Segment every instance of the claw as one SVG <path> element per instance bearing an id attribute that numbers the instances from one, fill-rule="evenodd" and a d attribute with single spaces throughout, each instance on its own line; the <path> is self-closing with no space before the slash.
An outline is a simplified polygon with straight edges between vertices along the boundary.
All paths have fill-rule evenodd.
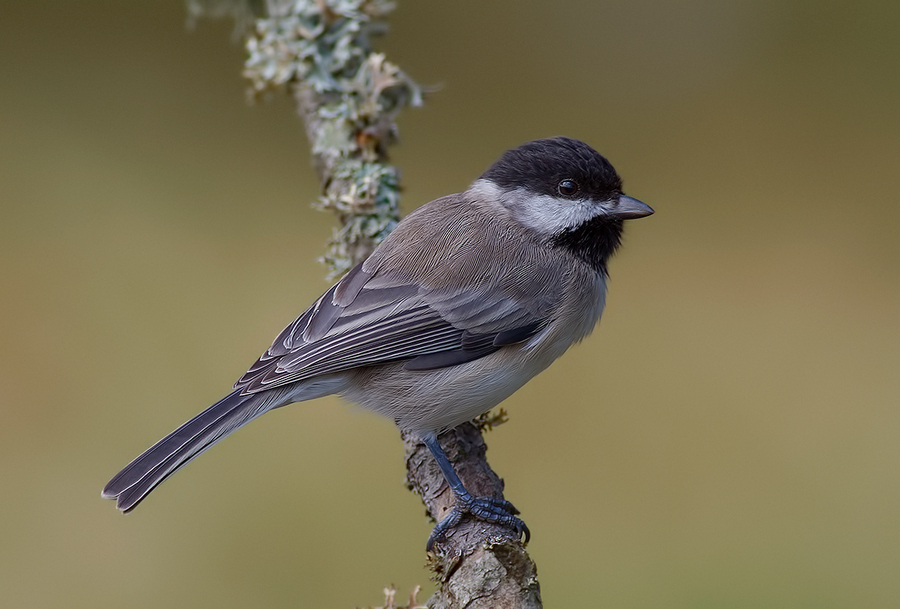
<path id="1" fill-rule="evenodd" d="M 447 515 L 434 528 L 427 541 L 426 550 L 430 552 L 436 542 L 443 539 L 447 532 L 458 524 L 464 515 L 468 515 L 475 519 L 508 527 L 514 530 L 520 539 L 524 533 L 524 543 L 527 544 L 530 539 L 530 531 L 523 521 L 515 516 L 520 512 L 510 502 L 492 497 L 473 497 L 465 488 L 434 434 L 428 434 L 421 439 L 430 450 L 456 498 L 456 503 Z"/>
<path id="2" fill-rule="evenodd" d="M 501 525 L 513 529 L 520 538 L 524 533 L 524 545 L 530 540 L 530 531 L 523 521 L 515 516 L 519 511 L 508 501 L 487 497 L 474 497 L 467 494 L 462 496 L 457 496 L 457 503 L 445 517 L 436 525 L 428 539 L 425 550 L 431 552 L 435 543 L 441 541 L 449 530 L 455 527 L 461 520 L 464 515 L 468 515 L 478 520 Z"/>

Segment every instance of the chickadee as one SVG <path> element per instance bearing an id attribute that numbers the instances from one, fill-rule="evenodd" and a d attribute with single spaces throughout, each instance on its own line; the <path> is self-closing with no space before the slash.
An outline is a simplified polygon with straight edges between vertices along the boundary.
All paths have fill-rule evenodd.
<path id="1" fill-rule="evenodd" d="M 355 267 L 283 331 L 234 386 L 232 392 L 155 444 L 118 473 L 102 491 L 103 498 L 116 499 L 118 510 L 130 511 L 167 477 L 222 438 L 266 412 L 291 403 L 337 394 L 393 419 L 399 427 L 420 438 L 430 450 L 455 495 L 456 505 L 431 533 L 428 548 L 465 515 L 505 525 L 528 537 L 528 530 L 507 501 L 469 495 L 438 442 L 437 435 L 481 414 L 500 403 L 593 330 L 604 308 L 608 260 L 619 246 L 624 220 L 652 215 L 651 207 L 622 193 L 622 181 L 610 163 L 584 142 L 564 137 L 531 141 L 507 152 L 464 192 L 435 199 L 408 215 L 365 261 Z"/>

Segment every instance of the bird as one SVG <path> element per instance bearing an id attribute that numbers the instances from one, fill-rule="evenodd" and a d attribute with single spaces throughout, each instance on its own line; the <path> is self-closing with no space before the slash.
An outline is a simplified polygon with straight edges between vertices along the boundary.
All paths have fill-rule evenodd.
<path id="1" fill-rule="evenodd" d="M 594 329 L 604 309 L 609 260 L 620 245 L 624 221 L 652 215 L 652 207 L 623 193 L 621 178 L 607 159 L 581 140 L 561 136 L 531 141 L 507 151 L 463 192 L 438 198 L 409 213 L 364 261 L 353 268 L 280 333 L 272 344 L 236 382 L 231 392 L 142 453 L 110 480 L 101 493 L 123 512 L 131 511 L 160 483 L 224 437 L 272 409 L 333 394 L 388 417 L 427 446 L 454 495 L 454 506 L 432 531 L 426 547 L 428 551 L 465 517 L 504 525 L 527 541 L 531 534 L 512 504 L 500 499 L 474 496 L 466 490 L 438 441 L 439 434 L 472 419 L 498 405 Z"/>

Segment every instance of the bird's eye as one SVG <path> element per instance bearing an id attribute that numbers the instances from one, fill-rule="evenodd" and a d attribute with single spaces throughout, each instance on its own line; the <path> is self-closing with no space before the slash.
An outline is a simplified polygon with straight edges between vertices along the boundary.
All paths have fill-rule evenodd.
<path id="1" fill-rule="evenodd" d="M 574 181 L 570 179 L 565 179 L 558 183 L 558 191 L 561 195 L 568 196 L 573 196 L 578 192 L 579 188 L 578 184 Z"/>

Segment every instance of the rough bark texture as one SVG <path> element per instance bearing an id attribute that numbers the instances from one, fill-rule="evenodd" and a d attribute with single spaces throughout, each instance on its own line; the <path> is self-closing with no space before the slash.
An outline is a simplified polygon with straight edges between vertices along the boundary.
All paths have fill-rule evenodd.
<path id="1" fill-rule="evenodd" d="M 537 609 L 542 607 L 536 568 L 516 533 L 501 526 L 465 518 L 436 547 L 430 564 L 439 584 L 439 590 L 428 600 L 428 607 L 435 609 Z M 473 423 L 466 423 L 440 436 L 440 442 L 467 489 L 475 495 L 503 498 L 504 483 L 488 464 L 485 453 L 487 449 L 481 431 Z M 437 521 L 444 517 L 453 505 L 454 497 L 437 465 L 426 447 L 407 434 L 403 434 L 406 450 L 407 480 L 409 488 L 421 496 L 430 517 Z"/>

